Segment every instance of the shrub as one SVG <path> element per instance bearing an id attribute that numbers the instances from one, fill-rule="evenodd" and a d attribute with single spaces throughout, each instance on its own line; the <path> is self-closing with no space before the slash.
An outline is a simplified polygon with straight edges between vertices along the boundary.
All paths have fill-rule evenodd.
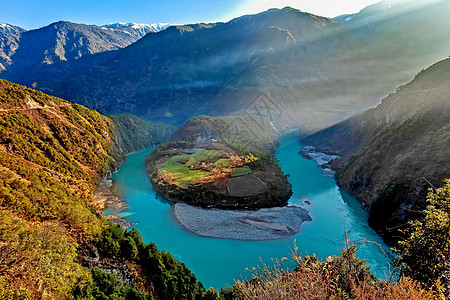
<path id="1" fill-rule="evenodd" d="M 450 296 L 450 189 L 450 180 L 446 180 L 444 187 L 437 189 L 431 189 L 427 198 L 428 205 L 424 212 L 423 220 L 411 222 L 411 228 L 405 232 L 409 236 L 404 240 L 399 242 L 396 251 L 398 254 L 397 262 L 400 267 L 400 271 L 402 275 L 410 277 L 420 282 L 426 287 L 432 288 L 438 294 L 446 298 Z"/>

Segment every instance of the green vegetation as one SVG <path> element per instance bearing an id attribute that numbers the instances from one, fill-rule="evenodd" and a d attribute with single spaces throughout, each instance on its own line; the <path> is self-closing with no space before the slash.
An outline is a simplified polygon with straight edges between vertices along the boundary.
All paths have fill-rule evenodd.
<path id="1" fill-rule="evenodd" d="M 72 299 L 76 300 L 95 299 L 108 300 L 106 299 L 123 300 L 149 300 L 154 299 L 152 295 L 143 293 L 131 285 L 121 282 L 116 275 L 106 273 L 96 266 L 90 272 L 91 277 L 86 284 L 86 285 L 81 288 L 77 288 L 72 295 Z"/>
<path id="2" fill-rule="evenodd" d="M 194 160 L 193 163 L 199 162 L 214 163 L 217 161 L 222 154 L 222 152 L 218 150 L 197 149 L 196 149 L 194 154 L 191 156 Z"/>
<path id="3" fill-rule="evenodd" d="M 57 298 L 68 298 L 77 282 L 86 275 L 87 271 L 72 260 L 76 255 L 76 245 L 70 237 L 70 233 L 60 222 L 48 221 L 37 226 L 18 217 L 12 212 L 0 209 L 0 299 L 33 299 L 41 297 L 43 291 Z"/>
<path id="4" fill-rule="evenodd" d="M 96 268 L 89 270 L 76 262 L 77 250 L 96 239 L 101 254 L 109 259 L 107 263 L 115 262 L 132 272 L 137 272 L 139 280 L 147 278 L 157 286 L 157 299 L 165 299 L 164 295 L 181 295 L 185 298 L 203 291 L 189 270 L 168 254 L 158 251 L 154 245 L 146 246 L 136 229 L 125 234 L 120 227 L 112 226 L 97 213 L 98 208 L 92 201 L 93 192 L 102 176 L 111 171 L 123 160 L 125 154 L 167 139 L 173 130 L 170 126 L 147 123 L 128 115 L 114 117 L 114 123 L 108 118 L 86 108 L 0 79 L 0 299 L 68 299 L 72 297 L 76 299 L 151 299 L 153 294 L 140 280 L 134 287 L 123 283 L 114 275 L 107 274 Z M 157 268 L 146 268 L 146 273 L 139 273 L 139 266 L 145 262 Z M 181 284 L 177 278 L 184 280 Z"/>
<path id="5" fill-rule="evenodd" d="M 167 172 L 172 175 L 173 181 L 170 182 L 183 188 L 187 188 L 191 184 L 199 181 L 206 178 L 209 174 L 209 172 L 200 170 L 190 170 L 189 166 L 196 162 L 199 162 L 198 158 L 195 154 L 193 155 L 176 155 L 172 157 L 163 164 L 160 168 L 160 172 Z M 189 161 L 185 164 L 179 163 L 180 159 L 186 159 Z M 204 154 L 199 156 L 205 155 Z"/>
<path id="6" fill-rule="evenodd" d="M 376 278 L 370 273 L 370 269 L 363 260 L 358 259 L 355 255 L 360 246 L 355 244 L 346 246 L 341 252 L 341 256 L 330 256 L 324 262 L 313 256 L 298 257 L 294 251 L 293 258 L 297 265 L 294 271 L 286 270 L 281 267 L 279 261 L 273 266 L 264 265 L 261 269 L 254 268 L 253 280 L 248 281 L 237 281 L 232 291 L 233 298 L 249 300 L 270 299 L 298 299 L 302 300 L 319 299 L 386 299 L 407 300 L 411 299 L 422 300 L 434 300 L 433 294 L 429 291 L 425 290 L 415 281 L 407 277 L 401 277 L 398 281 L 390 282 L 382 281 Z"/>
<path id="7" fill-rule="evenodd" d="M 195 275 L 191 273 L 187 267 L 173 258 L 168 252 L 158 250 L 154 243 L 144 244 L 141 236 L 136 229 L 126 232 L 118 225 L 112 225 L 103 231 L 100 237 L 98 237 L 95 243 L 99 251 L 104 257 L 111 258 L 122 259 L 140 266 L 143 271 L 140 276 L 146 280 L 146 286 L 151 282 L 159 299 L 208 299 L 208 294 L 203 287 L 202 283 L 197 281 Z M 112 286 L 116 287 L 122 284 L 116 281 Z M 95 286 L 89 289 L 95 291 Z M 137 295 L 141 295 L 136 291 L 133 292 Z M 131 291 L 127 288 L 126 292 Z M 94 270 L 93 274 L 98 271 Z"/>
<path id="8" fill-rule="evenodd" d="M 175 131 L 176 127 L 158 123 L 149 123 L 133 115 L 124 113 L 123 114 L 107 116 L 113 121 L 115 130 L 114 130 L 113 135 L 116 142 L 114 149 L 119 150 L 124 153 L 129 153 L 143 149 L 152 147 L 163 142 L 167 142 Z"/>
<path id="9" fill-rule="evenodd" d="M 213 165 L 213 166 L 226 167 L 230 167 L 230 160 L 228 159 L 218 159 Z"/>
<path id="10" fill-rule="evenodd" d="M 40 92 L 1 80 L 0 87 L 0 156 L 1 163 L 0 174 L 0 244 L 2 255 L 7 255 L 1 264 L 0 280 L 3 282 L 2 287 L 13 294 L 22 294 L 32 298 L 41 297 L 44 292 L 57 298 L 66 298 L 78 281 L 88 272 L 72 261 L 76 255 L 77 241 L 79 237 L 91 238 L 101 233 L 104 222 L 96 213 L 96 208 L 92 201 L 92 193 L 96 186 L 101 175 L 108 171 L 109 158 L 108 153 L 111 149 L 111 121 L 97 113 L 78 105 L 72 105 L 64 100 L 48 96 Z"/>
<path id="11" fill-rule="evenodd" d="M 422 283 L 425 287 L 432 288 L 442 299 L 450 297 L 450 194 L 450 180 L 446 180 L 445 184 L 442 188 L 436 189 L 432 189 L 428 195 L 427 200 L 428 205 L 424 213 L 424 218 L 411 222 L 411 228 L 405 231 L 408 238 L 399 242 L 396 251 L 398 253 L 397 262 L 400 266 L 400 270 L 402 275 L 410 277 Z"/>
<path id="12" fill-rule="evenodd" d="M 246 175 L 251 174 L 252 174 L 252 171 L 248 165 L 243 165 L 245 166 L 233 168 L 233 170 L 231 176 L 232 177 L 237 177 Z"/>

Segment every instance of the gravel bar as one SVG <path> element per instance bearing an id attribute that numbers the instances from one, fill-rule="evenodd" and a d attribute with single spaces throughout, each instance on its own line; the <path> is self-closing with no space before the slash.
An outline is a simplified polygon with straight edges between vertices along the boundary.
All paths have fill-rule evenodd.
<path id="1" fill-rule="evenodd" d="M 196 207 L 183 203 L 177 203 L 174 207 L 175 215 L 181 224 L 189 230 L 197 235 L 216 238 L 240 240 L 266 240 L 286 238 L 299 232 L 301 224 L 306 221 L 312 221 L 306 209 L 296 206 L 291 206 L 268 208 L 260 209 L 256 211 L 238 211 L 214 209 L 205 209 Z"/>

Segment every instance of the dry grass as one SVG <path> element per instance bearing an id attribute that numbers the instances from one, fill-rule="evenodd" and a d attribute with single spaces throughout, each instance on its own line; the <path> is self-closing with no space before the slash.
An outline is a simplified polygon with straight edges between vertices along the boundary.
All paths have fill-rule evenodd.
<path id="1" fill-rule="evenodd" d="M 236 281 L 235 285 L 237 299 L 249 300 L 254 299 L 273 299 L 286 300 L 297 299 L 301 300 L 328 299 L 349 299 L 374 300 L 387 299 L 410 300 L 424 300 L 435 299 L 431 291 L 422 289 L 419 283 L 407 277 L 401 277 L 398 281 L 392 282 L 381 281 L 372 275 L 363 261 L 356 258 L 355 253 L 358 249 L 359 244 L 345 247 L 340 256 L 330 256 L 324 262 L 313 256 L 300 257 L 295 254 L 297 249 L 294 245 L 293 258 L 297 265 L 295 271 L 289 271 L 281 267 L 280 261 L 275 261 L 272 267 L 264 264 L 262 268 L 253 268 L 253 279 L 249 281 Z"/>

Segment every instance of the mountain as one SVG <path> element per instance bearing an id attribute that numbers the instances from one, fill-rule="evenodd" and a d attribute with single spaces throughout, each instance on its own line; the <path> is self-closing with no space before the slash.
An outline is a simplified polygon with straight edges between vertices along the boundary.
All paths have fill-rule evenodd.
<path id="1" fill-rule="evenodd" d="M 149 124 L 130 115 L 114 116 L 114 121 L 84 107 L 4 80 L 0 80 L 0 271 L 0 299 L 97 299 L 109 296 L 124 299 L 142 299 L 146 296 L 159 299 L 188 299 L 187 294 L 198 295 L 206 291 L 184 264 L 177 261 L 167 252 L 158 250 L 155 244 L 144 244 L 138 231 L 134 229 L 126 233 L 120 226 L 114 226 L 101 216 L 99 208 L 93 201 L 93 194 L 102 176 L 113 171 L 117 164 L 124 160 L 125 154 L 166 141 L 175 128 L 160 124 Z"/>
<path id="2" fill-rule="evenodd" d="M 15 30 L 17 38 L 14 47 L 10 47 L 8 53 L 9 63 L 1 74 L 3 78 L 30 86 L 37 81 L 58 81 L 65 77 L 82 68 L 99 64 L 111 57 L 119 49 L 126 47 L 139 39 L 148 32 L 153 32 L 160 27 L 154 26 L 139 26 L 135 24 L 124 26 L 117 25 L 116 28 L 103 27 L 92 25 L 77 24 L 64 21 L 60 21 L 39 29 L 27 31 Z M 0 31 L 0 37 L 5 38 L 5 36 L 10 38 L 10 34 L 6 35 Z"/>
<path id="3" fill-rule="evenodd" d="M 19 40 L 22 33 L 26 31 L 25 29 L 7 24 L 3 23 L 0 23 L 0 72 L 2 72 L 11 62 L 10 56 L 15 52 L 19 45 Z"/>
<path id="4" fill-rule="evenodd" d="M 27 31 L 26 29 L 8 24 L 4 23 L 0 23 L 0 34 L 20 34 L 23 32 Z"/>
<path id="5" fill-rule="evenodd" d="M 399 79 L 403 81 L 410 80 L 411 75 L 416 73 L 434 63 L 447 57 L 450 52 L 450 20 L 448 16 L 450 12 L 450 0 L 426 0 L 422 1 L 410 0 L 385 0 L 378 3 L 368 6 L 356 14 L 340 16 L 334 20 L 368 43 L 369 47 L 378 58 L 382 58 L 397 68 L 399 72 Z"/>
<path id="6" fill-rule="evenodd" d="M 405 228 L 408 220 L 417 218 L 417 212 L 423 209 L 428 188 L 441 186 L 445 178 L 449 178 L 450 160 L 448 153 L 450 146 L 450 57 L 422 71 L 408 84 L 398 88 L 397 92 L 386 97 L 381 104 L 309 137 L 304 140 L 305 144 L 317 146 L 321 150 L 338 153 L 343 157 L 334 163 L 338 183 L 357 197 L 370 209 L 369 224 L 391 242 L 398 237 L 398 228 Z"/>
<path id="7" fill-rule="evenodd" d="M 108 153 L 111 149 L 111 137 L 112 123 L 106 118 L 97 113 L 54 97 L 1 80 L 0 85 L 0 155 L 1 159 L 0 178 L 0 221 L 2 264 L 2 273 L 0 277 L 2 296 L 8 295 L 8 289 L 23 293 L 27 292 L 37 299 L 44 291 L 55 298 L 60 298 L 69 294 L 77 279 L 83 273 L 81 267 L 72 260 L 76 257 L 76 238 L 94 236 L 100 234 L 103 221 L 96 212 L 92 199 L 92 195 L 101 174 L 106 172 L 108 164 Z"/>
<path id="8" fill-rule="evenodd" d="M 58 86 L 47 86 L 38 82 L 37 87 L 80 103 L 104 113 L 128 112 L 148 120 L 180 125 L 188 119 L 203 114 L 215 116 L 226 115 L 242 110 L 267 116 L 277 129 L 300 127 L 306 132 L 319 129 L 343 119 L 350 112 L 374 103 L 392 83 L 386 76 L 375 77 L 373 73 L 379 68 L 388 69 L 382 62 L 373 60 L 370 54 L 364 48 L 364 43 L 332 20 L 301 12 L 291 8 L 270 10 L 256 15 L 244 16 L 225 23 L 173 26 L 161 32 L 150 34 L 121 51 L 107 62 L 75 74 Z"/>
<path id="9" fill-rule="evenodd" d="M 124 113 L 125 114 L 113 115 L 108 117 L 113 121 L 115 129 L 113 133 L 114 144 L 114 148 L 120 157 L 122 153 L 130 153 L 155 146 L 163 142 L 169 141 L 176 130 L 177 129 L 173 126 L 157 123 L 149 123 L 133 115 Z"/>

